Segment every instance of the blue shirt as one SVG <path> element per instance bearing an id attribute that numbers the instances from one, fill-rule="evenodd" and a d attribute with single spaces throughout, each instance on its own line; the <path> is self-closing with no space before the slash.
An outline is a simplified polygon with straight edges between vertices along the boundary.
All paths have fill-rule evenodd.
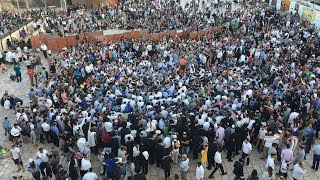
<path id="1" fill-rule="evenodd" d="M 39 171 L 40 163 L 41 165 L 41 160 L 39 159 L 37 159 L 33 161 L 35 165 L 35 166 L 34 170 L 37 171 Z M 31 163 L 28 162 L 27 167 L 29 169 L 31 169 Z"/>
<path id="2" fill-rule="evenodd" d="M 113 158 L 111 159 L 107 159 L 105 160 L 106 166 L 106 171 L 109 172 L 114 172 L 115 167 L 117 160 L 118 159 Z"/>
<path id="3" fill-rule="evenodd" d="M 317 155 L 320 155 L 320 144 L 318 144 L 312 148 L 312 152 Z"/>
<path id="4" fill-rule="evenodd" d="M 8 119 L 4 119 L 3 124 L 2 122 L 3 128 L 5 128 L 6 129 L 10 127 L 10 123 Z"/>
<path id="5" fill-rule="evenodd" d="M 59 130 L 57 126 L 51 126 L 51 131 L 58 135 L 59 134 Z"/>

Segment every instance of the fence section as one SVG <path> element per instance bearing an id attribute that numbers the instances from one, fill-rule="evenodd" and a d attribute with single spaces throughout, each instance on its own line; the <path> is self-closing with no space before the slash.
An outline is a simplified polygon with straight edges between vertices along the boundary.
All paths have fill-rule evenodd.
<path id="1" fill-rule="evenodd" d="M 190 28 L 183 31 L 179 31 L 173 30 L 158 33 L 150 34 L 146 30 L 127 32 L 122 33 L 118 34 L 110 35 L 103 36 L 102 31 L 96 32 L 92 32 L 85 34 L 87 35 L 82 34 L 70 36 L 62 37 L 58 37 L 55 35 L 53 35 L 53 38 L 49 38 L 48 34 L 43 34 L 36 36 L 31 37 L 31 43 L 33 49 L 39 48 L 40 44 L 43 43 L 47 45 L 49 49 L 53 52 L 59 52 L 62 48 L 67 47 L 74 47 L 77 43 L 82 42 L 85 38 L 89 42 L 98 41 L 105 42 L 112 42 L 119 41 L 124 38 L 127 39 L 134 39 L 139 40 L 137 39 L 157 41 L 161 40 L 164 36 L 169 37 L 188 38 L 192 40 L 195 39 L 200 38 L 206 35 L 211 32 L 216 33 L 222 29 L 219 27 L 215 27 L 213 28 L 202 31 L 196 32 L 192 32 Z"/>

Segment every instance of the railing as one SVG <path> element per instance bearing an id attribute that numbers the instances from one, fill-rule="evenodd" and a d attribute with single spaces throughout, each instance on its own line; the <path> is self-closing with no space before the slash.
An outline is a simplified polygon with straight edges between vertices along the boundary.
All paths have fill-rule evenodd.
<path id="1" fill-rule="evenodd" d="M 38 36 L 34 36 L 30 37 L 31 43 L 33 49 L 39 48 L 42 43 L 46 44 L 48 48 L 53 52 L 57 52 L 61 51 L 64 47 L 68 47 L 67 48 L 76 46 L 76 44 L 85 40 L 89 42 L 97 41 L 104 42 L 115 42 L 119 41 L 124 38 L 127 39 L 134 39 L 139 40 L 137 39 L 157 41 L 163 38 L 164 36 L 169 37 L 173 37 L 193 39 L 200 38 L 210 33 L 216 33 L 221 31 L 221 27 L 214 27 L 205 30 L 194 32 L 192 28 L 188 28 L 184 30 L 174 30 L 166 31 L 158 33 L 153 33 L 149 34 L 148 30 L 139 30 L 114 34 L 110 35 L 103 35 L 103 31 L 93 32 L 88 33 L 84 34 L 73 35 L 64 37 L 60 37 L 56 34 L 51 35 L 44 33 Z"/>
<path id="2" fill-rule="evenodd" d="M 1 37 L 0 35 L 0 39 L 4 39 L 9 36 L 16 31 L 20 29 L 25 26 L 31 22 L 32 22 L 32 19 L 28 20 L 18 27 L 16 27 L 12 30 L 6 33 L 4 33 Z"/>

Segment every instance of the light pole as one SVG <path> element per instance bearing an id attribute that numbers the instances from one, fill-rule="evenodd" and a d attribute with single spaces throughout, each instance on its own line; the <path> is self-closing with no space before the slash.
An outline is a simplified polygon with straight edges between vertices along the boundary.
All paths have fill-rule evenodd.
<path id="1" fill-rule="evenodd" d="M 61 9 L 66 12 L 67 12 L 67 5 L 66 0 L 60 0 Z"/>
<path id="2" fill-rule="evenodd" d="M 18 11 L 18 13 L 21 19 L 20 9 L 19 0 L 16 0 Z"/>
<path id="3" fill-rule="evenodd" d="M 28 0 L 25 0 L 25 2 L 27 10 L 29 9 L 29 7 Z"/>

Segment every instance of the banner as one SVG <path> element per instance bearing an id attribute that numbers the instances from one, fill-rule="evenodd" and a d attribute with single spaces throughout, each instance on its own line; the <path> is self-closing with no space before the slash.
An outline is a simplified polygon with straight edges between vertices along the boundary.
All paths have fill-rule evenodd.
<path id="1" fill-rule="evenodd" d="M 316 15 L 316 11 L 312 10 L 303 9 L 302 14 L 302 20 L 312 23 L 316 22 L 315 21 Z"/>

